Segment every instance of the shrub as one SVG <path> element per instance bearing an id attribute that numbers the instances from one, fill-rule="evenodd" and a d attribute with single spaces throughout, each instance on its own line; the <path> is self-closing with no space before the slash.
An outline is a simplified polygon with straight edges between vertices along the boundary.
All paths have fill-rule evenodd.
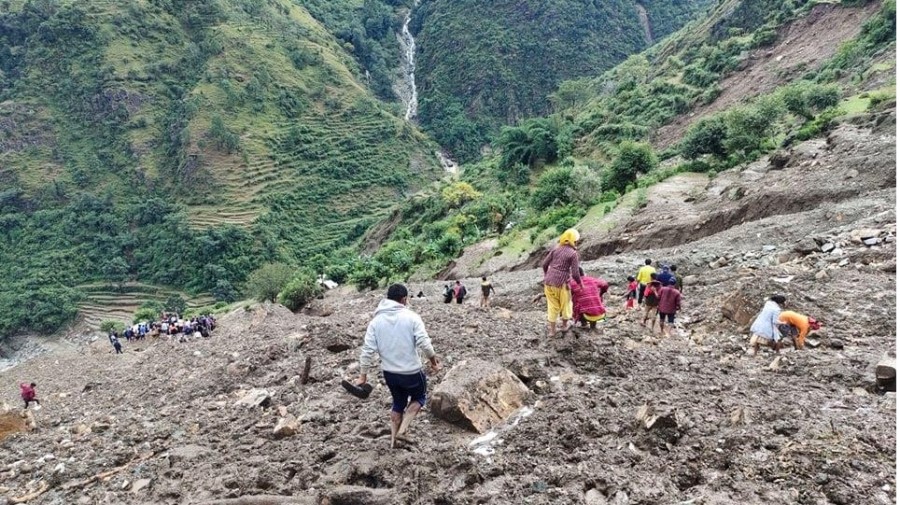
<path id="1" fill-rule="evenodd" d="M 124 322 L 112 320 L 105 320 L 101 322 L 99 328 L 101 332 L 110 333 L 114 331 L 120 333 L 124 332 L 126 325 Z"/>
<path id="2" fill-rule="evenodd" d="M 155 321 L 160 314 L 160 312 L 147 308 L 139 308 L 135 313 L 133 319 L 133 323 L 137 323 L 145 321 Z"/>
<path id="3" fill-rule="evenodd" d="M 275 302 L 279 294 L 293 276 L 293 269 L 287 265 L 280 263 L 271 263 L 262 266 L 250 274 L 247 279 L 246 288 L 247 293 L 259 302 L 268 301 Z"/>
<path id="4" fill-rule="evenodd" d="M 284 288 L 278 295 L 278 302 L 293 311 L 297 311 L 303 308 L 312 300 L 322 294 L 322 288 L 318 283 L 314 273 L 307 270 L 303 270 L 294 277 Z"/>
<path id="5" fill-rule="evenodd" d="M 164 304 L 164 309 L 168 312 L 172 312 L 178 314 L 183 314 L 187 306 L 187 302 L 181 295 L 173 294 L 167 298 Z"/>
<path id="6" fill-rule="evenodd" d="M 658 165 L 658 159 L 650 144 L 627 141 L 620 144 L 617 156 L 605 174 L 603 188 L 608 189 L 613 189 L 620 192 L 624 192 L 627 186 L 635 181 L 639 173 L 647 174 Z"/>
<path id="7" fill-rule="evenodd" d="M 442 197 L 445 203 L 452 208 L 458 208 L 467 202 L 478 199 L 481 195 L 481 193 L 475 190 L 469 183 L 460 181 L 461 182 L 456 182 L 446 187 L 442 190 Z"/>
<path id="8" fill-rule="evenodd" d="M 531 205 L 538 211 L 544 210 L 559 204 L 564 204 L 568 202 L 570 193 L 570 188 L 573 188 L 575 183 L 573 177 L 571 168 L 556 168 L 546 172 L 541 176 L 531 197 Z"/>
<path id="9" fill-rule="evenodd" d="M 681 143 L 681 153 L 686 159 L 694 160 L 704 155 L 709 154 L 721 159 L 725 158 L 727 154 L 724 144 L 727 137 L 727 128 L 721 116 L 714 116 L 714 117 L 703 119 L 691 126 Z"/>

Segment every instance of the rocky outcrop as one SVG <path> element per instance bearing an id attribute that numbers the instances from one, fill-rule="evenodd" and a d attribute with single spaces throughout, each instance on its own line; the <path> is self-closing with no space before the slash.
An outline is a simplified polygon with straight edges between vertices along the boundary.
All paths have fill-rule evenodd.
<path id="1" fill-rule="evenodd" d="M 505 420 L 513 413 L 525 405 L 531 394 L 529 390 L 515 374 L 497 364 L 475 359 L 463 361 L 454 366 L 435 390 L 430 403 L 431 410 L 436 417 L 482 434 Z"/>

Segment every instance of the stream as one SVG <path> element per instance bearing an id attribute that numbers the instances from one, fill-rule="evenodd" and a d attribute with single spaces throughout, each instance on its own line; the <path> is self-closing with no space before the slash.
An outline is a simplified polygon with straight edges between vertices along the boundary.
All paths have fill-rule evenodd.
<path id="1" fill-rule="evenodd" d="M 398 85 L 396 89 L 398 95 L 406 107 L 405 118 L 409 122 L 417 116 L 418 100 L 415 77 L 416 63 L 415 59 L 416 53 L 416 42 L 409 29 L 413 9 L 418 6 L 420 0 L 415 0 L 414 5 L 407 13 L 401 33 L 397 35 L 401 45 L 403 56 L 401 67 L 403 75 L 402 80 Z"/>

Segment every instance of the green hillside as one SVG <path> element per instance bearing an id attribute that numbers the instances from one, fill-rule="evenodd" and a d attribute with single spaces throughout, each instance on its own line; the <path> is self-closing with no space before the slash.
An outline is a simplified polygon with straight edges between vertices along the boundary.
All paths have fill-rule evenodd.
<path id="1" fill-rule="evenodd" d="M 395 26 L 404 20 L 401 2 L 346 2 L 347 32 L 329 24 L 343 22 L 329 2 L 295 2 L 288 0 L 139 0 L 127 2 L 56 0 L 6 1 L 0 3 L 0 246 L 0 334 L 20 329 L 48 330 L 71 318 L 83 293 L 72 287 L 94 281 L 133 281 L 170 286 L 189 293 L 212 292 L 223 299 L 233 298 L 247 274 L 264 261 L 300 262 L 320 252 L 351 244 L 398 199 L 440 176 L 435 144 L 397 116 L 399 105 L 381 101 L 372 90 L 383 96 Z"/>
<path id="2" fill-rule="evenodd" d="M 367 266 L 365 281 L 374 286 L 379 279 L 402 279 L 408 276 L 431 276 L 442 270 L 469 245 L 492 238 L 497 244 L 482 252 L 487 257 L 531 251 L 589 215 L 594 223 L 620 205 L 640 206 L 646 188 L 682 171 L 713 173 L 756 160 L 784 147 L 822 135 L 857 113 L 894 107 L 896 103 L 895 70 L 896 10 L 894 0 L 843 3 L 789 0 L 727 0 L 716 5 L 710 16 L 690 24 L 670 38 L 595 77 L 563 82 L 551 97 L 559 112 L 503 128 L 493 139 L 494 153 L 463 168 L 461 179 L 407 201 L 396 219 L 391 217 L 392 235 Z M 823 32 L 819 25 L 827 24 L 831 30 Z M 798 48 L 814 48 L 797 54 Z"/>
<path id="3" fill-rule="evenodd" d="M 429 0 L 415 10 L 413 29 L 417 34 L 419 51 L 420 119 L 425 129 L 462 161 L 476 160 L 482 144 L 502 125 L 512 124 L 525 117 L 546 114 L 550 109 L 549 95 L 563 80 L 596 75 L 649 45 L 637 9 L 646 9 L 652 39 L 657 40 L 667 35 L 708 6 L 709 0 L 654 1 L 636 3 L 631 0 L 594 1 L 582 0 L 531 0 L 525 1 Z"/>

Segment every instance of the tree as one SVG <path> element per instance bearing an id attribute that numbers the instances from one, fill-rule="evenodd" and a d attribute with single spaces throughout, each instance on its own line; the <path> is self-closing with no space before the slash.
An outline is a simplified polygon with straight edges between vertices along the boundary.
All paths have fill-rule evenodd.
<path id="1" fill-rule="evenodd" d="M 604 179 L 604 188 L 613 189 L 621 193 L 625 191 L 626 187 L 637 179 L 638 174 L 647 174 L 658 165 L 658 158 L 649 144 L 630 141 L 626 141 L 619 145 L 618 154 L 609 168 Z"/>
<path id="2" fill-rule="evenodd" d="M 720 159 L 724 159 L 728 156 L 724 144 L 727 137 L 727 128 L 721 116 L 714 116 L 714 117 L 703 119 L 692 125 L 686 134 L 681 144 L 681 154 L 687 159 L 694 160 L 704 155 L 708 154 Z"/>
<path id="3" fill-rule="evenodd" d="M 183 314 L 187 307 L 187 301 L 181 296 L 177 294 L 173 294 L 168 297 L 164 303 L 164 307 L 165 311 L 172 313 L 179 314 Z"/>
<path id="4" fill-rule="evenodd" d="M 531 197 L 531 204 L 537 211 L 542 211 L 559 204 L 564 204 L 568 202 L 571 189 L 574 188 L 575 182 L 573 177 L 571 168 L 565 167 L 547 171 L 541 176 Z"/>
<path id="5" fill-rule="evenodd" d="M 309 270 L 302 270 L 290 281 L 278 295 L 278 302 L 292 311 L 297 311 L 301 309 L 322 293 L 322 289 L 318 282 L 315 274 Z"/>
<path id="6" fill-rule="evenodd" d="M 247 293 L 260 302 L 266 301 L 275 302 L 279 294 L 293 276 L 294 272 L 290 266 L 280 263 L 270 263 L 262 266 L 250 274 L 247 279 L 246 288 Z"/>
<path id="7" fill-rule="evenodd" d="M 447 205 L 452 208 L 458 208 L 467 202 L 475 200 L 481 197 L 481 193 L 476 190 L 469 183 L 460 181 L 451 184 L 442 190 L 442 198 Z"/>

